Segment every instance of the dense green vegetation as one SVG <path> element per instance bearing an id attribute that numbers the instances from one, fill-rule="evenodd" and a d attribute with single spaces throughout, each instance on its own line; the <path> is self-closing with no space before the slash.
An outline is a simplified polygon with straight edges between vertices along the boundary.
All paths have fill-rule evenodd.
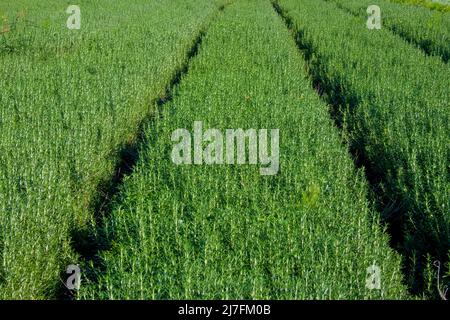
<path id="1" fill-rule="evenodd" d="M 198 55 L 192 60 L 187 74 L 176 89 L 174 99 L 162 108 L 162 114 L 146 127 L 147 144 L 142 145 L 140 159 L 132 175 L 127 178 L 114 202 L 114 208 L 104 224 L 112 249 L 100 254 L 106 269 L 98 272 L 96 281 L 82 288 L 81 298 L 124 299 L 195 299 L 202 298 L 313 299 L 398 298 L 405 297 L 398 256 L 389 249 L 387 236 L 381 232 L 377 217 L 370 209 L 366 199 L 367 189 L 361 174 L 357 173 L 337 130 L 329 116 L 327 107 L 316 95 L 304 70 L 304 63 L 288 31 L 269 2 L 239 1 L 226 8 L 221 18 L 206 33 Z M 205 128 L 280 129 L 280 173 L 272 176 L 262 176 L 256 165 L 176 165 L 171 161 L 172 131 L 183 127 L 192 132 L 193 122 L 202 120 Z M 367 269 L 372 263 L 381 267 L 383 282 L 381 290 L 367 290 L 366 285 Z"/>
<path id="2" fill-rule="evenodd" d="M 82 18 L 80 30 L 69 30 L 66 25 L 69 2 L 20 0 L 0 2 L 0 299 L 198 299 L 202 298 L 257 299 L 398 299 L 411 297 L 446 298 L 443 289 L 450 279 L 450 65 L 450 7 L 419 0 L 128 0 L 78 0 Z M 173 159 L 173 133 L 182 128 L 193 134 L 195 123 L 216 131 L 216 138 L 192 143 L 191 149 L 206 153 L 224 142 L 222 159 L 229 161 L 225 138 L 226 129 L 269 130 L 269 154 L 279 151 L 279 164 L 273 175 L 263 175 L 261 135 L 243 145 L 258 152 L 254 164 L 174 164 Z M 81 264 L 83 281 L 79 293 L 64 288 L 68 264 Z M 381 7 L 382 30 L 368 30 L 366 25 L 368 5 Z M 381 290 L 367 289 L 368 266 L 377 265 L 381 272 Z M 273 128 L 279 130 L 279 146 L 274 136 Z M 247 151 L 245 161 L 253 159 Z"/>
<path id="3" fill-rule="evenodd" d="M 433 12 L 426 8 L 402 5 L 383 0 L 328 0 L 336 3 L 340 7 L 348 10 L 353 14 L 367 17 L 366 9 L 370 5 L 378 5 L 381 9 L 382 24 L 390 30 L 423 49 L 428 54 L 439 56 L 446 62 L 450 59 L 450 13 Z"/>
<path id="4" fill-rule="evenodd" d="M 364 164 L 380 199 L 380 210 L 390 224 L 401 228 L 399 238 L 401 250 L 405 255 L 405 264 L 411 267 L 423 268 L 423 257 L 427 252 L 443 262 L 448 258 L 450 239 L 449 177 L 448 164 L 449 154 L 448 147 L 449 135 L 450 71 L 448 66 L 436 58 L 427 56 L 386 30 L 368 30 L 365 26 L 365 18 L 355 17 L 339 9 L 331 3 L 308 0 L 297 1 L 281 0 L 279 4 L 296 32 L 299 43 L 309 59 L 311 72 L 330 101 L 339 108 L 338 112 L 341 124 L 349 133 L 349 137 L 356 154 Z M 410 271 L 409 276 L 414 279 L 414 272 Z"/>
<path id="5" fill-rule="evenodd" d="M 76 1 L 82 11 L 82 29 L 75 31 L 66 29 L 66 2 L 52 0 L 40 1 L 1 1 L 0 69 L 0 299 L 26 299 L 55 298 L 61 285 L 60 274 L 64 275 L 66 266 L 78 260 L 71 244 L 76 245 L 76 235 L 89 227 L 93 219 L 91 205 L 102 192 L 98 187 L 111 175 L 121 146 L 133 139 L 139 122 L 149 111 L 152 101 L 164 95 L 173 76 L 186 60 L 189 51 L 198 35 L 218 9 L 219 1 L 201 0 L 145 1 Z"/>
<path id="6" fill-rule="evenodd" d="M 390 0 L 391 2 L 402 3 L 418 6 L 421 6 L 429 9 L 436 10 L 444 12 L 450 12 L 450 1 L 448 0 Z"/>

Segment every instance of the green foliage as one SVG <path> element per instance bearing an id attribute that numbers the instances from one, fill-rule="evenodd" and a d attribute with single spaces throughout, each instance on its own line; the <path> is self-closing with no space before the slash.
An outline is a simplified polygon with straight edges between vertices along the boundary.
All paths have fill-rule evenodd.
<path id="1" fill-rule="evenodd" d="M 390 30 L 404 38 L 408 41 L 418 46 L 428 54 L 439 56 L 447 63 L 450 58 L 450 13 L 434 12 L 422 7 L 410 7 L 394 3 L 384 0 L 377 0 L 373 1 L 369 0 L 327 0 L 335 3 L 340 7 L 352 12 L 353 14 L 367 17 L 366 9 L 370 5 L 378 5 L 381 9 L 382 25 Z"/>
<path id="2" fill-rule="evenodd" d="M 397 240 L 407 265 L 413 256 L 417 257 L 416 267 L 424 268 L 426 253 L 444 262 L 449 251 L 450 237 L 450 216 L 448 166 L 448 154 L 450 102 L 450 68 L 437 58 L 425 55 L 387 30 L 367 30 L 364 17 L 355 17 L 339 9 L 329 2 L 283 0 L 278 3 L 292 21 L 302 47 L 310 58 L 310 69 L 315 80 L 320 82 L 337 106 L 351 111 L 340 118 L 345 120 L 343 126 L 349 130 L 352 147 L 362 158 L 379 197 L 380 209 L 388 222 L 401 228 Z M 421 281 L 417 277 L 412 289 L 419 290 Z"/>
<path id="3" fill-rule="evenodd" d="M 427 0 L 390 0 L 391 2 L 404 3 L 413 5 L 420 6 L 430 9 L 445 12 L 450 12 L 450 2 L 447 0 L 437 0 L 433 1 Z"/>
<path id="4" fill-rule="evenodd" d="M 407 299 L 399 255 L 388 246 L 389 240 L 368 197 L 369 190 L 362 172 L 356 168 L 348 152 L 349 147 L 365 166 L 384 222 L 399 226 L 400 234 L 392 241 L 403 255 L 407 283 L 427 297 L 448 285 L 450 252 L 449 153 L 450 72 L 449 65 L 449 14 L 384 1 L 328 0 L 278 0 L 304 56 L 299 51 L 289 31 L 268 1 L 230 0 L 77 0 L 82 12 L 81 30 L 67 30 L 66 1 L 2 1 L 0 5 L 0 299 L 38 299 L 61 298 L 66 265 L 82 263 L 83 281 L 79 298 L 124 299 L 200 298 L 319 299 Z M 205 128 L 280 128 L 280 172 L 274 176 L 261 176 L 257 165 L 175 166 L 171 160 L 171 133 L 178 128 L 191 129 L 195 120 L 203 121 Z M 133 174 L 125 178 L 111 202 L 103 203 L 119 162 L 140 152 Z M 367 4 L 379 4 L 386 29 L 366 29 Z M 381 268 L 381 290 L 366 289 L 367 267 L 375 264 Z M 330 111 L 343 128 L 347 146 L 331 118 L 325 99 L 336 107 Z M 173 93 L 168 90 L 176 79 L 181 81 Z M 442 261 L 439 276 L 432 262 Z M 136 139 L 143 122 L 143 140 Z M 139 140 L 139 151 L 128 148 Z M 106 249 L 93 257 L 100 244 Z M 188 74 L 181 72 L 189 61 Z M 196 40 L 205 33 L 200 45 Z"/>
<path id="5" fill-rule="evenodd" d="M 125 181 L 104 226 L 113 248 L 100 254 L 105 270 L 97 270 L 96 280 L 81 289 L 80 298 L 123 299 L 349 299 L 405 298 L 399 258 L 388 246 L 388 240 L 371 213 L 366 197 L 367 189 L 361 174 L 357 173 L 337 130 L 329 117 L 327 106 L 316 95 L 304 70 L 305 65 L 289 32 L 268 2 L 239 1 L 226 8 L 221 18 L 209 28 L 202 42 L 199 54 L 191 61 L 188 73 L 182 80 L 172 101 L 162 107 L 162 117 L 157 117 L 146 128 L 147 144 L 142 145 L 139 161 L 132 175 Z M 203 121 L 205 129 L 216 128 L 222 131 L 227 128 L 280 128 L 280 173 L 273 176 L 261 176 L 256 165 L 175 165 L 171 159 L 171 134 L 175 129 L 185 128 L 191 131 L 195 120 Z M 383 280 L 381 290 L 366 289 L 366 271 L 373 263 L 381 267 Z"/>
<path id="6" fill-rule="evenodd" d="M 26 21 L 18 21 L 16 29 L 9 18 L 10 31 L 0 37 L 0 287 L 0 299 L 37 299 L 57 297 L 61 285 L 60 275 L 65 275 L 66 265 L 77 263 L 77 257 L 72 247 L 77 245 L 74 235 L 88 228 L 94 219 L 91 205 L 102 191 L 97 187 L 112 175 L 119 148 L 135 136 L 138 122 L 149 113 L 151 102 L 162 96 L 173 75 L 183 64 L 195 38 L 217 10 L 216 2 L 179 0 L 169 1 L 77 1 L 82 11 L 82 30 L 67 30 L 66 25 L 68 4 L 57 0 L 25 1 L 1 1 L 0 11 L 12 18 L 17 12 L 26 11 Z"/>

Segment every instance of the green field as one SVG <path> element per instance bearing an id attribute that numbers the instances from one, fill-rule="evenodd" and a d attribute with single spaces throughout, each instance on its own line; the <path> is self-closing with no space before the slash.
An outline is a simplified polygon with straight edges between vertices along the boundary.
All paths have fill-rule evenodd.
<path id="1" fill-rule="evenodd" d="M 450 240 L 450 125 L 450 34 L 449 13 L 387 1 L 319 0 L 193 0 L 77 1 L 81 11 L 81 29 L 69 30 L 66 25 L 68 2 L 22 0 L 0 5 L 0 299 L 440 299 L 449 274 Z M 174 161 L 175 133 L 180 131 L 195 139 L 182 151 L 185 165 Z M 366 7 L 376 3 L 382 11 L 382 30 L 368 30 Z M 66 289 L 67 266 L 81 266 L 81 290 Z M 374 265 L 381 273 L 381 285 L 374 289 L 367 285 L 368 271 Z M 249 136 L 231 141 L 229 150 L 226 131 L 240 129 Z M 202 123 L 201 141 L 195 140 L 197 124 Z M 441 263 L 439 276 L 433 262 Z"/>
<path id="2" fill-rule="evenodd" d="M 380 30 L 375 35 L 366 29 L 356 27 L 366 20 L 350 14 L 331 3 L 323 2 L 321 8 L 316 6 L 313 1 L 306 0 L 299 3 L 292 1 L 279 1 L 285 16 L 289 17 L 297 34 L 299 44 L 310 59 L 311 72 L 316 82 L 320 83 L 330 103 L 336 106 L 341 125 L 347 130 L 352 148 L 366 168 L 379 200 L 378 210 L 394 227 L 402 230 L 397 242 L 407 257 L 406 264 L 418 263 L 422 268 L 424 263 L 419 257 L 430 253 L 444 261 L 449 254 L 450 233 L 448 161 L 449 122 L 450 68 L 436 57 L 428 56 L 387 29 Z M 324 26 L 316 22 L 320 17 L 330 32 L 323 33 Z M 345 46 L 333 46 L 336 42 L 345 40 Z M 408 281 L 415 282 L 416 277 Z M 422 286 L 414 282 L 413 286 Z M 394 50 L 385 50 L 390 47 Z"/>
<path id="3" fill-rule="evenodd" d="M 389 1 L 398 3 L 407 4 L 415 6 L 419 6 L 434 10 L 445 12 L 450 12 L 450 0 L 389 0 Z"/>
<path id="4" fill-rule="evenodd" d="M 403 38 L 407 41 L 423 50 L 427 54 L 438 56 L 446 63 L 450 58 L 450 12 L 443 13 L 432 11 L 426 8 L 420 7 L 406 7 L 400 4 L 390 3 L 386 0 L 371 1 L 367 0 L 362 1 L 358 0 L 326 0 L 335 3 L 341 8 L 350 12 L 355 15 L 367 16 L 366 10 L 369 5 L 378 5 L 382 11 L 383 21 L 383 25 L 395 34 Z"/>

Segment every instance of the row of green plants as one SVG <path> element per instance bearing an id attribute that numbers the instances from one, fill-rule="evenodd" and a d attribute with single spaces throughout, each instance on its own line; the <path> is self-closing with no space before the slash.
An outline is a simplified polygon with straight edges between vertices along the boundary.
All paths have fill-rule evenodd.
<path id="1" fill-rule="evenodd" d="M 384 0 L 378 0 L 374 1 L 366 0 L 327 0 L 335 3 L 340 7 L 345 9 L 356 15 L 364 16 L 368 16 L 366 11 L 369 5 L 378 5 L 381 10 L 382 27 L 385 27 L 402 37 L 413 44 L 418 46 L 428 54 L 441 57 L 444 62 L 448 62 L 450 58 L 450 12 L 446 13 L 435 11 L 431 11 L 426 8 L 410 6 L 394 3 Z"/>
<path id="2" fill-rule="evenodd" d="M 99 253 L 100 268 L 92 270 L 95 265 L 83 266 L 93 277 L 83 278 L 79 299 L 348 299 L 379 298 L 394 299 L 406 297 L 400 267 L 400 257 L 388 246 L 388 237 L 380 227 L 379 220 L 367 199 L 368 190 L 362 173 L 356 170 L 338 130 L 329 116 L 328 109 L 311 87 L 311 82 L 305 71 L 305 63 L 288 31 L 268 1 L 238 1 L 226 8 L 220 18 L 207 30 L 197 55 L 191 60 L 188 71 L 174 91 L 174 99 L 159 108 L 160 114 L 145 126 L 146 137 L 140 148 L 140 157 L 134 171 L 124 182 L 112 205 L 112 211 L 102 224 L 105 237 L 112 248 Z M 208 129 L 279 129 L 280 172 L 274 175 L 261 176 L 259 165 L 244 164 L 240 165 L 176 165 L 170 158 L 175 144 L 171 137 L 177 129 L 187 129 L 192 135 L 195 121 L 202 121 L 204 132 Z M 367 286 L 368 268 L 381 271 L 382 284 L 379 290 Z M 216 138 L 202 145 L 206 151 Z"/>
<path id="3" fill-rule="evenodd" d="M 432 279 L 433 284 L 425 284 L 423 271 L 427 260 L 439 260 L 442 266 L 448 260 L 450 239 L 449 173 L 448 168 L 449 151 L 448 147 L 449 135 L 450 92 L 447 87 L 450 82 L 450 68 L 438 58 L 427 56 L 385 29 L 369 31 L 366 27 L 366 17 L 354 16 L 339 9 L 334 3 L 311 0 L 279 0 L 275 6 L 294 32 L 299 46 L 309 61 L 309 71 L 326 100 L 335 106 L 333 110 L 338 123 L 347 135 L 357 162 L 363 164 L 376 196 L 379 211 L 390 227 L 393 245 L 403 253 L 407 282 L 413 292 L 434 291 L 436 279 Z"/>
<path id="4" fill-rule="evenodd" d="M 69 30 L 66 26 L 68 5 L 55 0 L 36 1 L 24 0 L 19 2 L 1 1 L 0 8 L 3 18 L 2 32 L 0 39 L 0 299 L 39 299 L 60 297 L 67 276 L 65 272 L 67 265 L 77 263 L 81 235 L 93 225 L 95 219 L 94 204 L 101 198 L 102 186 L 107 186 L 122 148 L 134 139 L 139 122 L 149 113 L 153 101 L 163 97 L 173 76 L 186 61 L 188 53 L 203 29 L 217 12 L 220 1 L 201 0 L 147 1 L 77 1 L 81 11 L 81 30 Z"/>
<path id="5" fill-rule="evenodd" d="M 403 3 L 416 6 L 421 6 L 432 10 L 436 10 L 444 12 L 450 12 L 450 2 L 447 0 L 395 0 L 390 0 L 391 2 L 398 3 Z"/>

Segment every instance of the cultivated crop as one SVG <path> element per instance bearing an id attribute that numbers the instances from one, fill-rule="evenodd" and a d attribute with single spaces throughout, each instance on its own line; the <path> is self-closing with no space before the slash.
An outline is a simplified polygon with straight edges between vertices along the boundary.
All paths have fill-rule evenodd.
<path id="1" fill-rule="evenodd" d="M 359 27 L 366 19 L 353 16 L 339 9 L 333 3 L 321 2 L 319 7 L 316 1 L 304 0 L 300 2 L 285 0 L 279 2 L 285 16 L 291 19 L 292 27 L 296 32 L 299 44 L 304 50 L 310 61 L 311 72 L 316 83 L 320 84 L 329 101 L 336 106 L 339 122 L 349 133 L 354 152 L 365 166 L 379 199 L 379 209 L 393 228 L 397 228 L 397 239 L 406 255 L 405 263 L 409 264 L 414 257 L 418 259 L 416 263 L 420 265 L 426 253 L 431 253 L 435 258 L 445 261 L 449 252 L 450 232 L 448 161 L 449 121 L 450 74 L 448 65 L 433 57 L 427 57 L 422 52 L 383 29 L 374 31 Z"/>
<path id="2" fill-rule="evenodd" d="M 398 256 L 392 252 L 366 199 L 367 188 L 348 155 L 336 128 L 329 117 L 327 107 L 314 92 L 304 70 L 304 63 L 288 31 L 268 2 L 240 1 L 226 8 L 221 18 L 208 29 L 197 56 L 193 58 L 187 74 L 176 89 L 174 99 L 162 107 L 161 114 L 145 128 L 146 143 L 142 145 L 141 156 L 132 176 L 125 181 L 103 226 L 113 249 L 100 253 L 104 269 L 81 292 L 82 298 L 133 299 L 177 299 L 222 298 L 267 299 L 400 298 L 404 296 Z M 280 134 L 280 171 L 277 175 L 262 176 L 258 165 L 175 165 L 171 159 L 173 132 L 186 127 L 193 133 L 196 120 L 201 120 L 205 131 L 209 128 L 218 128 L 223 132 L 228 128 L 277 128 Z M 374 265 L 379 266 L 384 280 L 382 290 L 370 290 L 366 287 L 367 269 Z"/>
<path id="3" fill-rule="evenodd" d="M 408 4 L 416 6 L 421 6 L 432 10 L 436 10 L 444 12 L 450 12 L 450 1 L 448 0 L 389 0 L 392 2 Z"/>
<path id="4" fill-rule="evenodd" d="M 182 66 L 198 35 L 218 9 L 216 3 L 211 1 L 134 1 L 132 5 L 126 1 L 79 1 L 82 10 L 82 28 L 76 32 L 66 29 L 66 8 L 59 0 L 38 1 L 1 2 L 0 7 L 4 23 L 10 29 L 0 35 L 0 289 L 0 298 L 44 298 L 57 297 L 61 285 L 60 274 L 64 274 L 67 265 L 76 261 L 76 252 L 91 244 L 82 236 L 94 219 L 94 204 L 101 199 L 103 181 L 113 174 L 113 168 L 122 147 L 134 139 L 139 121 L 150 111 L 151 101 L 164 97 L 167 85 Z"/>
<path id="5" fill-rule="evenodd" d="M 390 1 L 323 0 L 78 0 L 73 3 L 57 0 L 19 0 L 0 2 L 0 299 L 371 299 L 448 298 L 450 244 L 449 157 L 450 120 L 449 13 Z M 370 29 L 367 13 L 368 4 L 381 7 L 381 28 Z"/>
<path id="6" fill-rule="evenodd" d="M 410 7 L 383 0 L 372 1 L 346 0 L 327 0 L 335 3 L 340 7 L 345 9 L 356 15 L 363 16 L 367 16 L 366 10 L 369 5 L 378 5 L 381 9 L 383 26 L 402 37 L 413 44 L 418 46 L 428 54 L 440 56 L 444 62 L 448 62 L 450 55 L 450 13 L 434 12 L 426 8 L 418 7 Z"/>

